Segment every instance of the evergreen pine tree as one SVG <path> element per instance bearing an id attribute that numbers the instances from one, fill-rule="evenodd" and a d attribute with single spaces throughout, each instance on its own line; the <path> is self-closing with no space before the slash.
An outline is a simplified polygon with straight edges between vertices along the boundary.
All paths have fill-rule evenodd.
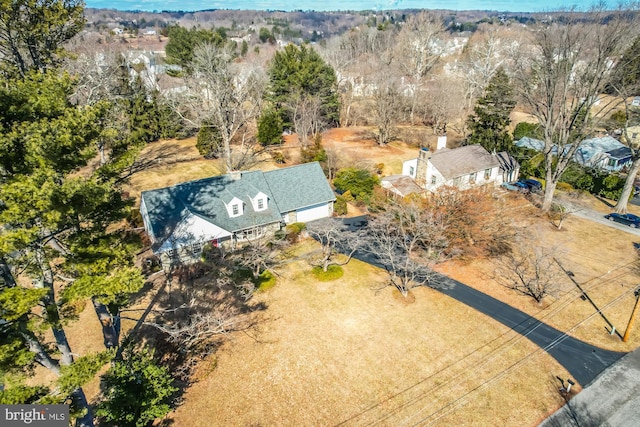
<path id="1" fill-rule="evenodd" d="M 512 151 L 513 140 L 507 129 L 510 122 L 510 114 L 516 104 L 511 85 L 508 77 L 502 68 L 499 68 L 489 82 L 483 97 L 478 100 L 474 109 L 474 114 L 467 119 L 470 132 L 465 144 L 480 144 L 489 152 Z"/>
<path id="2" fill-rule="evenodd" d="M 293 124 L 292 112 L 285 106 L 291 99 L 297 97 L 301 99 L 312 97 L 318 97 L 321 102 L 321 120 L 329 126 L 335 126 L 339 121 L 339 99 L 337 91 L 337 80 L 334 69 L 322 59 L 314 49 L 305 45 L 298 47 L 290 43 L 281 51 L 275 53 L 269 72 L 270 81 L 268 91 L 268 98 L 280 115 L 285 128 L 291 128 Z"/>

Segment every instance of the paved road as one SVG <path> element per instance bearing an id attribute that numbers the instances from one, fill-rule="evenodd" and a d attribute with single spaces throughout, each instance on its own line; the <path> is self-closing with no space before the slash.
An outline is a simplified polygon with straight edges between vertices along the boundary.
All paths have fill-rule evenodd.
<path id="1" fill-rule="evenodd" d="M 570 400 L 563 407 L 542 423 L 539 427 L 560 427 L 575 426 L 579 427 L 596 426 L 624 427 L 640 426 L 640 364 L 640 349 L 636 349 L 621 359 L 611 367 L 606 370 L 591 384 Z"/>
<path id="2" fill-rule="evenodd" d="M 562 204 L 574 215 L 578 217 L 593 221 L 594 222 L 614 228 L 633 234 L 640 236 L 640 229 L 633 228 L 616 222 L 610 221 L 604 218 L 604 214 L 595 210 L 583 206 L 565 199 L 556 198 L 557 202 Z"/>

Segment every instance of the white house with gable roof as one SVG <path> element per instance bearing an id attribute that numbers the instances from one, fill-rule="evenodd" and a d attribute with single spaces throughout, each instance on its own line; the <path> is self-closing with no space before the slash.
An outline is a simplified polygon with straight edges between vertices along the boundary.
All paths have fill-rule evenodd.
<path id="1" fill-rule="evenodd" d="M 504 182 L 508 182 L 516 180 L 519 174 L 519 165 L 515 159 L 506 152 L 490 153 L 480 145 L 470 145 L 452 149 L 446 148 L 446 136 L 440 136 L 434 153 L 424 148 L 420 150 L 418 158 L 408 160 L 403 163 L 403 175 L 411 176 L 422 189 L 432 192 L 443 186 L 452 186 L 463 190 L 487 184 L 500 185 Z"/>
<path id="2" fill-rule="evenodd" d="M 164 265 L 171 265 L 174 261 L 189 262 L 198 260 L 204 244 L 226 247 L 233 247 L 238 243 L 254 240 L 273 233 L 285 224 L 310 221 L 332 216 L 335 196 L 319 164 L 315 162 L 264 172 L 258 171 L 234 172 L 224 175 L 188 182 L 165 188 L 142 192 L 140 210 L 146 231 L 150 238 L 154 253 L 159 256 Z"/>

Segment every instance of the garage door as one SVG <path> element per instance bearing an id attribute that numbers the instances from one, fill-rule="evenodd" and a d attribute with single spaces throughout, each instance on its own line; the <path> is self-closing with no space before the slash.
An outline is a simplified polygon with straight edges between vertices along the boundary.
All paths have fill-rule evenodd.
<path id="1" fill-rule="evenodd" d="M 297 211 L 297 222 L 307 222 L 322 218 L 329 217 L 329 212 L 328 203 L 323 204 L 314 206 L 307 208 L 302 209 Z"/>

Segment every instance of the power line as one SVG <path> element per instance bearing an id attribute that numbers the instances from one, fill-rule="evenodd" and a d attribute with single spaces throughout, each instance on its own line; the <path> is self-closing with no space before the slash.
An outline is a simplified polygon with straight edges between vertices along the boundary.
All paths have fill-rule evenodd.
<path id="1" fill-rule="evenodd" d="M 406 393 L 433 378 L 446 372 L 461 364 L 474 355 L 495 342 L 503 338 L 509 334 L 513 334 L 514 336 L 490 351 L 482 364 L 475 367 L 483 367 L 495 360 L 500 353 L 508 348 L 510 348 L 522 339 L 526 337 L 542 325 L 542 320 L 554 316 L 583 295 L 575 290 L 570 291 L 576 293 L 574 297 L 567 300 L 563 301 L 550 312 L 545 313 L 540 316 L 535 327 L 531 329 L 524 334 L 519 333 L 512 329 L 507 331 L 479 347 L 468 353 L 462 358 L 448 365 L 442 369 L 383 400 L 344 420 L 336 425 L 343 425 Z M 387 419 L 402 409 L 423 399 L 425 395 L 435 392 L 446 386 L 452 381 L 462 375 L 465 371 L 462 371 L 445 381 L 444 383 L 421 394 L 417 397 L 398 406 L 384 416 L 370 423 L 369 425 L 374 425 Z M 629 292 L 627 291 L 570 329 L 568 332 L 572 331 L 579 325 L 592 317 L 601 310 L 611 305 Z M 602 275 L 591 279 L 585 283 L 589 282 L 618 270 L 628 267 L 632 263 L 628 263 L 617 267 Z M 568 336 L 566 332 L 559 337 L 559 343 Z M 543 310 L 538 310 L 530 319 L 540 314 Z M 561 301 L 557 300 L 548 305 L 545 311 L 553 304 Z M 556 343 L 555 341 L 545 348 L 552 348 Z M 616 277 L 622 277 L 630 273 L 626 272 L 619 275 Z M 527 319 L 520 324 L 530 320 Z M 592 286 L 590 290 L 596 287 Z"/>
<path id="2" fill-rule="evenodd" d="M 450 408 L 430 423 L 430 425 L 454 409 L 459 403 L 473 393 L 484 387 L 493 383 L 497 380 L 503 377 L 509 372 L 526 361 L 534 355 L 542 351 L 546 351 L 554 347 L 568 337 L 568 333 L 573 331 L 582 324 L 598 314 L 603 309 L 613 304 L 634 290 L 632 289 L 622 294 L 604 306 L 599 310 L 576 324 L 570 329 L 543 348 L 539 348 L 528 355 L 520 359 L 499 373 L 490 378 L 474 388 L 448 404 L 415 423 L 414 426 L 422 423 L 437 414 L 448 408 Z"/>

